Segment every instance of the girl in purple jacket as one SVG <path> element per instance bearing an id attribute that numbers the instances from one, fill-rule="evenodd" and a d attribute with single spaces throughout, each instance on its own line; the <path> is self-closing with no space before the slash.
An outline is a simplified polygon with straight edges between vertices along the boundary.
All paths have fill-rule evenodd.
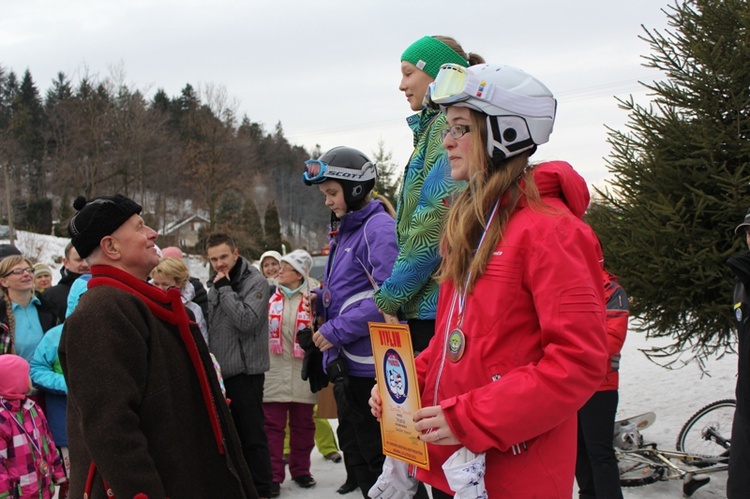
<path id="1" fill-rule="evenodd" d="M 308 185 L 316 184 L 325 198 L 325 203 L 331 210 L 330 253 L 323 280 L 323 287 L 310 295 L 310 306 L 324 322 L 313 335 L 314 344 L 323 352 L 323 365 L 332 383 L 339 412 L 338 434 L 348 469 L 354 476 L 364 496 L 377 479 L 384 461 L 379 424 L 370 413 L 368 402 L 370 390 L 375 383 L 375 369 L 369 334 L 368 321 L 383 322 L 383 317 L 372 298 L 376 287 L 389 277 L 398 252 L 392 208 L 386 200 L 372 195 L 378 168 L 365 154 L 353 148 L 335 147 L 318 158 L 306 161 L 303 182 Z"/>

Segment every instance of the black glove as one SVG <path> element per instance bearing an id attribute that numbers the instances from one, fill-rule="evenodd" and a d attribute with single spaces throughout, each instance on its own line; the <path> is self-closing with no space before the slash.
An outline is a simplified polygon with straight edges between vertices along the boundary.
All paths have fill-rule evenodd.
<path id="1" fill-rule="evenodd" d="M 312 340 L 312 332 L 311 328 L 307 327 L 302 329 L 297 332 L 297 340 L 301 348 L 306 352 L 310 351 L 312 349 L 316 348 Z"/>
<path id="2" fill-rule="evenodd" d="M 323 353 L 316 347 L 309 352 L 306 352 L 303 360 L 302 375 L 302 380 L 308 380 L 312 392 L 315 393 L 328 386 L 329 381 L 323 369 Z"/>

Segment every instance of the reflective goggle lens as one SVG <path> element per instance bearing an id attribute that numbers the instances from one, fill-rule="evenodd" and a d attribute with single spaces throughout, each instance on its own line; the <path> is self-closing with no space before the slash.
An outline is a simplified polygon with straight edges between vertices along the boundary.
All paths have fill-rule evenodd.
<path id="1" fill-rule="evenodd" d="M 311 159 L 305 162 L 305 170 L 303 174 L 304 180 L 311 182 L 321 181 L 324 178 L 326 169 L 327 169 L 326 163 L 316 160 Z"/>
<path id="2" fill-rule="evenodd" d="M 464 93 L 468 74 L 465 67 L 454 64 L 444 64 L 441 68 L 435 80 L 430 86 L 430 97 L 433 102 L 440 104 L 454 102 L 468 97 Z"/>

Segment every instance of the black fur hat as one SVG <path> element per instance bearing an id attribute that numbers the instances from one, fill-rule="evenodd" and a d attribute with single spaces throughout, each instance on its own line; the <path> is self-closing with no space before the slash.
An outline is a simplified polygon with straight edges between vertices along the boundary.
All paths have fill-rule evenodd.
<path id="1" fill-rule="evenodd" d="M 81 258 L 86 258 L 97 248 L 102 238 L 111 234 L 133 215 L 141 213 L 142 207 L 127 197 L 117 194 L 113 196 L 101 196 L 88 201 L 82 196 L 77 197 L 72 206 L 78 211 L 69 222 L 68 228 L 73 244 Z"/>

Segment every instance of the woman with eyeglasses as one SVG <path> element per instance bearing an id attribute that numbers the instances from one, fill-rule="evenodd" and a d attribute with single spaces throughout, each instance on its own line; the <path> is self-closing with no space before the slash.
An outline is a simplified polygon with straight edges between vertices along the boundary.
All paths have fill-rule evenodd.
<path id="1" fill-rule="evenodd" d="M 428 95 L 447 115 L 443 143 L 450 159 L 452 179 L 468 181 L 468 187 L 451 206 L 441 244 L 440 292 L 435 336 L 426 350 L 415 360 L 423 407 L 414 415 L 415 427 L 428 445 L 430 470 L 417 469 L 417 478 L 433 487 L 433 497 L 523 497 L 572 497 L 577 435 L 576 413 L 604 379 L 607 362 L 605 314 L 600 246 L 593 232 L 581 219 L 590 199 L 586 183 L 565 161 L 530 163 L 529 158 L 549 138 L 556 113 L 556 101 L 548 88 L 531 75 L 510 66 L 480 65 L 467 68 L 451 64 L 442 67 Z M 374 416 L 380 417 L 381 401 L 375 388 L 370 402 Z"/>
<path id="2" fill-rule="evenodd" d="M 0 288 L 2 292 L 0 299 L 0 353 L 14 353 L 30 361 L 39 342 L 46 331 L 57 324 L 54 314 L 44 301 L 43 297 L 37 297 L 34 292 L 34 268 L 30 260 L 20 255 L 5 256 L 0 262 Z"/>

